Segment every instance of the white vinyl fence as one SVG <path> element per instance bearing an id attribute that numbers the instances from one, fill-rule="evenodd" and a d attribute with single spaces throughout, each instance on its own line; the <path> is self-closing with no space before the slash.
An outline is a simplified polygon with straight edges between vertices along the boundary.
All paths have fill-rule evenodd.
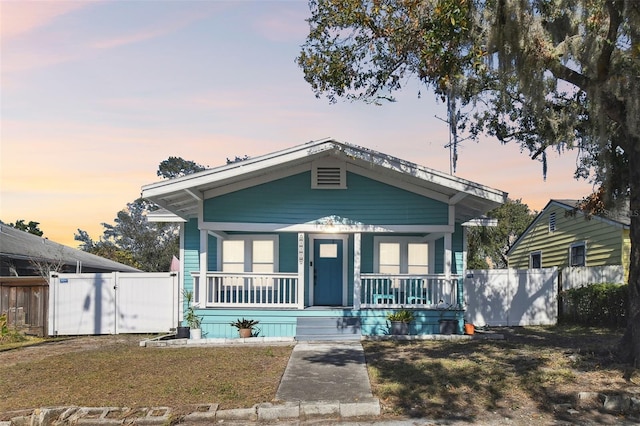
<path id="1" fill-rule="evenodd" d="M 567 290 L 584 286 L 596 283 L 625 283 L 624 268 L 622 265 L 609 265 L 605 266 L 585 267 L 580 267 L 562 268 L 561 275 L 562 289 Z"/>
<path id="2" fill-rule="evenodd" d="M 513 269 L 479 270 L 468 270 L 465 276 L 464 285 L 464 293 L 467 309 L 465 315 L 466 319 L 477 326 L 519 326 L 556 324 L 558 315 L 557 288 L 558 272 L 557 268 L 518 270 Z"/>
<path id="3" fill-rule="evenodd" d="M 88 335 L 134 333 L 152 333 L 167 332 L 178 324 L 179 282 L 177 273 L 113 273 L 74 274 L 51 274 L 49 290 L 49 312 L 48 331 L 50 336 L 63 335 Z"/>

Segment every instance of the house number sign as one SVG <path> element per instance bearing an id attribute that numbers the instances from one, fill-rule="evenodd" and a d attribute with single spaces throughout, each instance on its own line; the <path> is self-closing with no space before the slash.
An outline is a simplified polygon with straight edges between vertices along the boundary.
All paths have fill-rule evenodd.
<path id="1" fill-rule="evenodd" d="M 298 262 L 301 266 L 304 262 L 304 234 L 299 232 L 298 237 Z"/>

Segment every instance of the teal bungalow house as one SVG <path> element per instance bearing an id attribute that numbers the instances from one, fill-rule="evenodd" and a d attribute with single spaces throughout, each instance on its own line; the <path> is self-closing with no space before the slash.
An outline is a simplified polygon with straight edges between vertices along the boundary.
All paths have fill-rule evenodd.
<path id="1" fill-rule="evenodd" d="M 143 186 L 142 196 L 164 208 L 155 220 L 176 220 L 181 222 L 181 286 L 193 292 L 198 314 L 203 317 L 202 334 L 210 338 L 238 336 L 230 322 L 243 318 L 258 320 L 260 337 L 294 337 L 302 341 L 325 332 L 327 338 L 358 338 L 362 335 L 381 335 L 389 333 L 387 314 L 402 309 L 412 309 L 415 319 L 410 325 L 410 334 L 438 334 L 440 319 L 456 319 L 461 330 L 464 315 L 462 277 L 466 261 L 465 227 L 491 225 L 482 215 L 506 201 L 507 193 L 352 144 L 326 139 L 173 179 Z"/>

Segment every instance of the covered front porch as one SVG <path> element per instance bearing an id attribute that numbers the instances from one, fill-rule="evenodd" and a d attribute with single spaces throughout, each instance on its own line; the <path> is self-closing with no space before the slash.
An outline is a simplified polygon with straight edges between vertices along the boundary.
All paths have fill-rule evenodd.
<path id="1" fill-rule="evenodd" d="M 208 271 L 202 281 L 200 273 L 192 273 L 194 291 L 201 297 L 196 302 L 200 308 L 197 312 L 203 316 L 203 332 L 205 336 L 231 338 L 237 336 L 237 331 L 228 324 L 240 318 L 248 318 L 260 321 L 258 335 L 264 337 L 293 337 L 300 340 L 312 340 L 317 338 L 346 339 L 364 336 L 379 336 L 392 334 L 387 315 L 400 309 L 410 309 L 416 318 L 409 325 L 409 335 L 442 334 L 442 320 L 455 321 L 453 333 L 462 334 L 464 319 L 462 280 L 458 275 L 433 274 L 429 275 L 364 273 L 354 276 L 353 294 L 347 298 L 351 303 L 337 306 L 309 305 L 310 296 L 304 294 L 311 290 L 295 273 L 229 273 Z"/>
<path id="2" fill-rule="evenodd" d="M 201 281 L 201 273 L 192 273 L 196 305 L 202 308 L 259 308 L 304 309 L 310 306 L 304 303 L 305 286 L 296 273 L 232 273 L 206 272 L 205 279 Z M 405 274 L 399 275 L 367 273 L 354 277 L 353 302 L 349 308 L 357 310 L 362 309 L 456 309 L 462 307 L 462 277 L 457 275 L 448 277 L 444 274 L 422 275 L 413 275 Z"/>

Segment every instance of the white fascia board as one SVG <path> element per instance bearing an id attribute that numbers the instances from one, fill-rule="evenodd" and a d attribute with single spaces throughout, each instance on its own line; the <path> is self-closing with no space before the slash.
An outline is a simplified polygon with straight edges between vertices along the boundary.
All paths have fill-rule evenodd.
<path id="1" fill-rule="evenodd" d="M 191 189 L 219 181 L 236 178 L 244 174 L 255 172 L 290 162 L 302 159 L 336 149 L 336 143 L 329 141 L 323 141 L 303 145 L 299 145 L 295 147 L 263 156 L 237 162 L 209 170 L 196 173 L 168 181 L 164 181 L 142 186 L 142 197 L 147 198 L 161 195 L 173 192 Z"/>
<path id="2" fill-rule="evenodd" d="M 173 214 L 153 215 L 149 214 L 146 219 L 150 222 L 167 223 L 183 223 L 188 221 L 183 218 Z"/>
<path id="3" fill-rule="evenodd" d="M 484 218 L 478 218 L 472 219 L 462 224 L 462 226 L 471 227 L 496 227 L 498 224 L 498 220 L 496 219 L 486 217 Z"/>
<path id="4" fill-rule="evenodd" d="M 200 229 L 211 231 L 236 231 L 259 232 L 297 232 L 338 233 L 371 232 L 392 233 L 428 233 L 437 232 L 450 233 L 454 232 L 454 226 L 442 225 L 378 225 L 356 224 L 312 224 L 308 223 L 300 224 L 260 223 L 213 222 L 200 222 Z"/>

